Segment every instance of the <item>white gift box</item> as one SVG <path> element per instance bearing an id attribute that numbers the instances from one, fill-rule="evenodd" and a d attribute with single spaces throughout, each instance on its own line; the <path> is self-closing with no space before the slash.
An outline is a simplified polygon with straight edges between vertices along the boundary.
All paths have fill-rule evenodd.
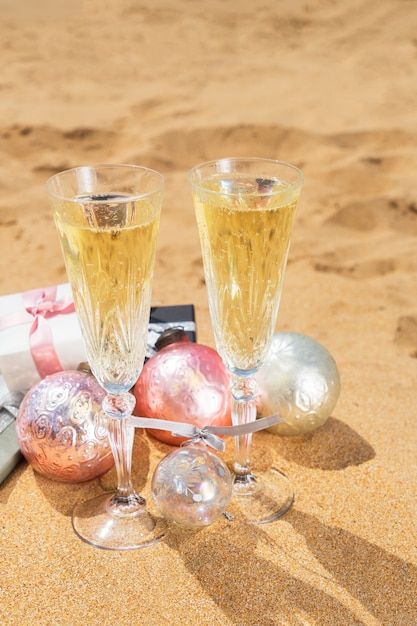
<path id="1" fill-rule="evenodd" d="M 26 391 L 45 376 L 56 371 L 76 369 L 81 362 L 88 361 L 77 316 L 73 307 L 70 285 L 66 283 L 53 287 L 49 287 L 0 297 L 0 373 L 9 391 Z"/>

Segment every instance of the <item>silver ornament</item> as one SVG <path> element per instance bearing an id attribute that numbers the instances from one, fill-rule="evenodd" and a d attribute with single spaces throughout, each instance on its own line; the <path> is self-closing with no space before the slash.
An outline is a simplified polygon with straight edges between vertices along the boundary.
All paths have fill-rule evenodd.
<path id="1" fill-rule="evenodd" d="M 232 477 L 228 468 L 220 458 L 211 452 L 204 443 L 186 443 L 160 461 L 153 476 L 152 485 L 152 491 L 154 499 L 163 516 L 167 519 L 189 528 L 196 528 L 206 526 L 215 521 L 224 511 L 231 497 L 232 491 Z"/>
<path id="2" fill-rule="evenodd" d="M 326 348 L 315 340 L 305 335 L 293 332 L 283 332 L 274 334 L 271 348 L 262 367 L 256 375 L 259 388 L 259 396 L 257 406 L 258 418 L 277 413 L 286 421 L 270 427 L 269 431 L 279 435 L 290 436 L 308 433 L 323 425 L 335 408 L 340 392 L 340 376 L 335 361 Z"/>

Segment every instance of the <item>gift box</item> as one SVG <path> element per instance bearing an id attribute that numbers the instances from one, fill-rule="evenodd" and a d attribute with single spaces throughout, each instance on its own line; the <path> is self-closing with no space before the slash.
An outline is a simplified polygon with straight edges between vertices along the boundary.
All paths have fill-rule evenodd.
<path id="1" fill-rule="evenodd" d="M 180 328 L 185 331 L 190 341 L 196 342 L 195 310 L 193 304 L 185 304 L 187 305 L 153 306 L 151 309 L 147 344 L 146 359 L 148 359 L 156 352 L 155 345 L 157 340 L 164 331 L 173 328 Z"/>
<path id="2" fill-rule="evenodd" d="M 0 375 L 0 485 L 8 475 L 14 468 L 22 457 L 17 437 L 15 421 L 18 411 L 21 402 L 24 394 L 19 392 L 9 393 L 4 381 Z"/>
<path id="3" fill-rule="evenodd" d="M 0 484 L 20 461 L 21 455 L 16 433 L 15 419 L 24 394 L 30 387 L 52 371 L 57 365 L 61 369 L 76 369 L 80 363 L 86 361 L 86 355 L 80 327 L 72 302 L 71 290 L 69 284 L 64 284 L 57 287 L 37 290 L 23 294 L 0 297 Z M 147 341 L 146 358 L 150 358 L 156 352 L 155 343 L 164 331 L 171 328 L 180 328 L 184 330 L 191 341 L 196 341 L 196 331 L 194 305 L 189 304 L 184 305 L 156 306 L 151 308 Z M 49 325 L 50 337 L 53 341 L 52 350 L 56 353 L 50 358 L 51 345 L 44 362 L 37 367 L 30 349 L 30 332 L 38 332 L 40 314 Z M 33 302 L 30 313 L 25 309 Z M 34 355 L 39 362 L 39 351 Z"/>
<path id="4" fill-rule="evenodd" d="M 47 375 L 63 370 L 76 369 L 80 362 L 86 361 L 86 353 L 77 316 L 74 308 L 70 286 L 66 284 L 33 290 L 26 292 L 0 297 L 0 371 L 9 391 L 25 391 Z"/>
<path id="5" fill-rule="evenodd" d="M 88 361 L 80 327 L 74 307 L 70 285 L 66 283 L 61 285 L 0 297 L 0 373 L 9 391 L 26 391 L 47 375 L 58 371 L 76 369 L 81 362 Z M 194 306 L 190 304 L 169 306 L 153 306 L 151 310 L 147 343 L 146 358 L 150 358 L 155 353 L 155 343 L 164 330 L 174 327 L 180 327 L 187 333 L 191 341 L 196 341 Z"/>

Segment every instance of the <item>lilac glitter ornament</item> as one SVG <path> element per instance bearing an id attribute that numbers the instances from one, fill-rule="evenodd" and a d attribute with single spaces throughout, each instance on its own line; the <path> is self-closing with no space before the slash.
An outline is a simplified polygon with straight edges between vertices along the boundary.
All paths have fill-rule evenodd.
<path id="1" fill-rule="evenodd" d="M 160 461 L 155 471 L 152 482 L 152 490 L 154 499 L 164 517 L 169 520 L 189 528 L 196 528 L 210 525 L 224 512 L 232 494 L 232 476 L 226 464 L 216 455 L 211 452 L 204 443 L 191 441 L 186 443 Z"/>
<path id="2" fill-rule="evenodd" d="M 107 434 L 107 418 L 101 407 L 105 392 L 91 374 L 81 371 L 63 371 L 46 377 L 29 390 L 22 401 L 16 421 L 16 432 L 21 452 L 34 469 L 48 478 L 63 482 L 72 483 L 88 481 L 103 474 L 113 466 L 114 460 Z"/>

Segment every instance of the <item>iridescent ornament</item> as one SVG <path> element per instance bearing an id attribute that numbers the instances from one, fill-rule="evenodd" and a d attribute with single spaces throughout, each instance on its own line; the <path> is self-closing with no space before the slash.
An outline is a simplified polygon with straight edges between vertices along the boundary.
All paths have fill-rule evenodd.
<path id="1" fill-rule="evenodd" d="M 226 464 L 203 443 L 187 442 L 160 461 L 155 471 L 152 482 L 152 491 L 154 499 L 162 514 L 165 518 L 180 525 L 190 528 L 197 528 L 207 526 L 214 522 L 224 512 L 232 494 L 232 476 Z"/>
<path id="2" fill-rule="evenodd" d="M 107 434 L 107 418 L 101 407 L 105 392 L 93 376 L 85 371 L 63 371 L 46 377 L 29 390 L 22 401 L 16 420 L 16 432 L 21 452 L 34 469 L 46 477 L 63 482 L 71 483 L 88 481 L 103 474 L 113 466 L 114 460 Z"/>
<path id="3" fill-rule="evenodd" d="M 189 423 L 202 428 L 209 426 L 227 426 L 231 424 L 231 404 L 229 388 L 230 376 L 218 353 L 210 347 L 189 341 L 185 333 L 180 329 L 171 329 L 161 335 L 156 344 L 157 352 L 145 364 L 134 389 L 136 405 L 133 413 L 137 416 Z M 185 439 L 172 436 L 168 431 L 148 429 L 148 432 L 161 441 L 173 445 L 179 445 Z"/>
<path id="4" fill-rule="evenodd" d="M 277 412 L 286 422 L 277 424 L 267 429 L 275 434 L 288 436 L 308 433 L 324 424 L 336 405 L 340 392 L 340 377 L 335 361 L 326 348 L 315 340 L 305 335 L 293 332 L 282 332 L 274 335 L 272 345 L 264 364 L 256 376 L 259 388 L 258 417 L 263 417 Z"/>

